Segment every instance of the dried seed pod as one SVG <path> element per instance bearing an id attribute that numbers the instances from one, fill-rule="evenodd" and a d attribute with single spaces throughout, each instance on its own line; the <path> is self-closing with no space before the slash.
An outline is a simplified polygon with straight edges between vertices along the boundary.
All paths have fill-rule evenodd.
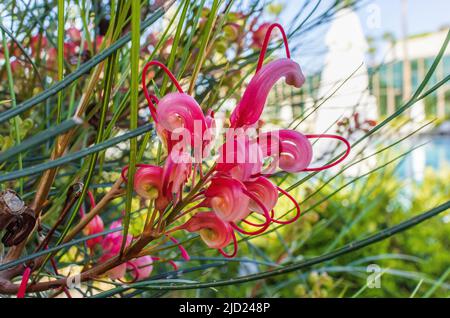
<path id="1" fill-rule="evenodd" d="M 2 243 L 6 246 L 10 246 L 17 245 L 25 239 L 34 228 L 36 221 L 34 211 L 25 204 L 15 191 L 8 189 L 7 190 L 0 192 L 0 230 L 7 230 L 2 239 Z"/>

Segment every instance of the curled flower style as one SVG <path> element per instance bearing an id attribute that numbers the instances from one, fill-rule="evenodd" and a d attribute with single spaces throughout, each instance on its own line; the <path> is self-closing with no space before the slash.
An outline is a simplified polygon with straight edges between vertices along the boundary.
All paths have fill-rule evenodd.
<path id="1" fill-rule="evenodd" d="M 286 56 L 289 60 L 291 58 L 290 53 L 288 41 L 284 29 L 280 24 L 276 23 L 272 23 L 267 27 L 265 27 L 266 30 L 263 43 L 262 44 L 261 50 L 257 65 L 256 72 L 258 72 L 261 68 L 264 62 L 265 54 L 267 50 L 271 37 L 272 31 L 277 27 L 282 35 L 282 37 L 286 52 Z"/>
<path id="2" fill-rule="evenodd" d="M 295 87 L 300 88 L 303 84 L 305 79 L 300 67 L 297 63 L 290 59 L 283 58 L 271 62 L 261 68 L 258 72 L 252 79 L 246 89 L 240 101 L 230 117 L 231 127 L 237 128 L 240 127 L 250 126 L 256 123 L 260 118 L 270 90 L 273 86 L 280 78 L 285 77 L 286 83 Z"/>
<path id="3" fill-rule="evenodd" d="M 148 103 L 148 106 L 154 121 L 157 122 L 157 117 L 155 103 L 158 104 L 158 100 L 155 95 L 150 94 L 147 88 L 147 74 L 149 69 L 153 66 L 157 66 L 161 68 L 169 77 L 172 81 L 176 87 L 179 93 L 184 93 L 184 92 L 180 85 L 173 74 L 170 71 L 164 64 L 158 61 L 153 60 L 145 65 L 142 74 L 142 84 L 144 95 Z"/>
<path id="4" fill-rule="evenodd" d="M 273 183 L 268 179 L 264 177 L 259 177 L 253 181 L 245 182 L 246 189 L 254 196 L 258 198 L 265 208 L 266 210 L 271 211 L 275 206 L 278 200 L 278 193 L 277 189 Z M 264 214 L 264 211 L 258 203 L 254 200 L 250 200 L 249 207 L 250 211 L 261 213 L 259 214 Z"/>
<path id="5" fill-rule="evenodd" d="M 260 28 L 265 34 L 264 40 L 261 46 L 261 50 L 255 75 L 250 82 L 242 98 L 233 112 L 230 117 L 231 127 L 237 127 L 250 126 L 256 123 L 260 118 L 270 90 L 273 86 L 280 78 L 284 77 L 287 84 L 299 88 L 304 84 L 305 78 L 301 70 L 300 65 L 290 59 L 290 53 L 286 35 L 282 26 L 276 22 L 272 24 L 263 24 Z M 263 66 L 264 59 L 273 28 L 278 28 L 282 35 L 286 51 L 287 58 L 275 60 Z"/>
<path id="6" fill-rule="evenodd" d="M 346 148 L 346 149 L 343 155 L 336 160 L 331 163 L 318 167 L 309 167 L 302 170 L 305 171 L 320 171 L 328 169 L 333 167 L 342 162 L 349 155 L 351 150 L 351 146 L 347 139 L 338 135 L 324 134 L 309 134 L 305 136 L 310 139 L 319 138 L 317 139 L 325 138 L 338 140 L 345 144 Z"/>
<path id="7" fill-rule="evenodd" d="M 162 187 L 163 173 L 163 168 L 158 166 L 152 165 L 143 165 L 142 164 L 138 165 L 139 168 L 136 172 L 134 178 L 134 189 L 138 195 L 146 199 L 155 200 L 155 206 L 159 211 L 163 211 L 169 203 L 169 197 L 164 196 Z"/>
<path id="8" fill-rule="evenodd" d="M 267 169 L 266 173 L 272 173 L 278 165 L 282 170 L 294 173 L 302 171 L 310 165 L 312 159 L 313 153 L 311 144 L 307 137 L 299 132 L 292 130 L 285 130 L 272 131 L 264 133 L 259 136 L 259 143 L 263 151 L 265 157 L 271 157 L 272 161 Z"/>
<path id="9" fill-rule="evenodd" d="M 181 143 L 184 150 L 188 146 L 192 148 L 196 154 L 196 159 L 201 161 L 201 156 L 205 147 L 210 143 L 210 138 L 205 138 L 204 135 L 209 136 L 208 129 L 214 125 L 213 113 L 209 113 L 206 118 L 201 108 L 194 98 L 184 92 L 174 75 L 168 70 L 166 66 L 158 61 L 150 61 L 144 68 L 142 76 L 142 82 L 144 93 L 148 103 L 151 114 L 156 124 L 157 130 L 170 154 L 175 144 Z M 151 66 L 158 66 L 166 73 L 175 85 L 178 91 L 175 93 L 169 93 L 160 100 L 155 96 L 149 93 L 146 84 L 146 74 Z"/>
<path id="10" fill-rule="evenodd" d="M 184 93 L 169 93 L 160 100 L 156 109 L 157 123 L 166 131 L 168 131 L 171 136 L 169 149 L 173 148 L 173 143 L 181 142 L 194 148 L 194 146 L 202 146 L 203 136 L 207 128 L 206 120 L 202 110 L 194 98 Z M 188 136 L 181 135 L 181 140 L 175 140 L 181 132 L 186 132 L 184 131 L 190 132 Z"/>
<path id="11" fill-rule="evenodd" d="M 238 221 L 246 217 L 249 212 L 248 208 L 249 202 L 249 198 L 244 193 L 245 189 L 245 185 L 238 180 L 224 175 L 222 175 L 212 178 L 210 186 L 206 189 L 204 194 L 206 198 L 202 205 L 210 207 L 223 221 Z"/>
<path id="12" fill-rule="evenodd" d="M 296 212 L 295 213 L 294 217 L 287 221 L 277 220 L 279 219 L 274 219 L 274 212 L 272 209 L 272 222 L 280 224 L 285 224 L 283 225 L 289 224 L 294 222 L 300 217 L 301 211 L 300 207 L 298 203 L 288 192 L 284 190 L 279 187 L 277 187 L 278 191 L 280 192 L 291 200 L 295 207 Z"/>
<path id="13" fill-rule="evenodd" d="M 220 218 L 213 212 L 199 212 L 189 219 L 182 227 L 184 229 L 190 232 L 198 232 L 203 241 L 208 247 L 217 249 L 221 249 L 225 247 L 229 244 L 232 239 L 232 235 L 233 231 L 229 224 Z"/>
<path id="14" fill-rule="evenodd" d="M 189 261 L 190 259 L 190 257 L 186 249 L 182 246 L 178 240 L 173 237 L 169 237 L 171 241 L 177 245 L 180 251 L 181 255 L 184 260 Z"/>

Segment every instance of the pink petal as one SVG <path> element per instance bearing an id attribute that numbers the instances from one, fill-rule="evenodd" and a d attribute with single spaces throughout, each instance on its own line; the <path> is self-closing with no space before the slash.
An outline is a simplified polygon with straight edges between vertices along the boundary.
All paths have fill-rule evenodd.
<path id="1" fill-rule="evenodd" d="M 252 79 L 245 91 L 241 100 L 231 115 L 231 126 L 235 128 L 252 125 L 257 122 L 261 115 L 270 90 L 273 86 L 281 77 L 285 77 L 287 84 L 300 88 L 303 84 L 305 80 L 304 76 L 299 65 L 291 59 L 286 58 L 282 58 L 271 62 L 262 67 Z"/>
<path id="2" fill-rule="evenodd" d="M 103 262 L 117 255 L 120 251 L 122 243 L 123 237 L 123 233 L 120 231 L 107 234 L 104 239 L 99 243 L 102 248 L 102 255 L 98 261 Z M 119 220 L 114 222 L 110 225 L 110 229 L 115 229 L 122 226 L 122 222 L 123 221 Z M 126 247 L 130 245 L 133 237 L 129 234 L 126 238 Z"/>
<path id="3" fill-rule="evenodd" d="M 278 198 L 278 193 L 277 189 L 270 180 L 264 177 L 258 177 L 255 181 L 245 182 L 245 185 L 248 191 L 254 195 L 263 203 L 265 208 L 270 211 L 274 208 L 277 202 Z M 264 212 L 262 208 L 253 200 L 250 200 L 249 209 L 253 211 L 263 214 Z"/>
<path id="4" fill-rule="evenodd" d="M 172 139 L 169 143 L 182 141 L 187 145 L 194 147 L 196 146 L 201 147 L 203 142 L 203 135 L 207 127 L 206 119 L 201 108 L 192 96 L 182 93 L 177 93 L 170 93 L 165 96 L 159 101 L 157 109 L 157 122 L 162 128 L 170 133 L 169 137 Z M 184 130 L 186 130 L 188 134 L 186 137 Z"/>
<path id="5" fill-rule="evenodd" d="M 213 248 L 223 248 L 228 245 L 232 238 L 232 229 L 227 223 L 222 220 L 213 212 L 202 212 L 194 215 L 189 221 L 184 224 L 184 229 L 190 232 L 199 232 L 202 239 L 208 247 Z"/>
<path id="6" fill-rule="evenodd" d="M 186 152 L 181 152 L 173 149 L 167 158 L 163 171 L 163 181 L 162 185 L 163 189 L 163 193 L 166 197 L 170 197 L 174 194 L 178 194 L 180 192 L 180 188 L 186 183 L 191 173 L 192 167 L 192 162 L 190 154 Z"/>
<path id="7" fill-rule="evenodd" d="M 169 199 L 163 195 L 162 186 L 163 172 L 163 168 L 158 166 L 146 165 L 138 169 L 134 176 L 134 188 L 137 194 L 146 199 L 156 199 L 156 208 L 161 211 L 165 209 L 169 202 Z"/>
<path id="8" fill-rule="evenodd" d="M 264 156 L 274 158 L 274 161 L 269 168 L 270 172 L 265 171 L 265 173 L 272 173 L 277 164 L 282 170 L 289 172 L 299 172 L 308 167 L 312 159 L 313 153 L 311 144 L 307 137 L 299 132 L 292 130 L 279 130 L 261 134 L 259 138 L 260 145 L 264 152 Z M 267 143 L 266 141 L 271 141 Z"/>
<path id="9" fill-rule="evenodd" d="M 215 213 L 223 220 L 228 222 L 231 221 L 237 221 L 246 217 L 249 213 L 248 207 L 249 199 L 244 193 L 245 185 L 237 179 L 225 176 L 220 176 L 212 178 L 211 185 L 205 190 L 205 196 L 206 198 L 204 204 L 212 208 Z"/>
<path id="10" fill-rule="evenodd" d="M 83 233 L 87 236 L 93 235 L 104 231 L 104 225 L 103 221 L 99 215 L 96 215 L 87 225 L 83 230 Z M 96 244 L 100 243 L 103 239 L 102 237 L 97 237 L 86 241 L 88 248 L 92 249 Z"/>

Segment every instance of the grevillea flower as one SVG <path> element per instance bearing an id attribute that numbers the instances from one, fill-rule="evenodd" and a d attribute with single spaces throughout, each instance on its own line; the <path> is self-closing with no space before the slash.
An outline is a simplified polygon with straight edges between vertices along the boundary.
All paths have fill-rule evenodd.
<path id="1" fill-rule="evenodd" d="M 210 186 L 206 189 L 204 194 L 206 198 L 202 205 L 211 207 L 216 214 L 224 221 L 238 221 L 246 217 L 249 212 L 248 208 L 249 202 L 249 198 L 244 194 L 245 186 L 241 181 L 224 175 L 212 178 Z"/>
<path id="2" fill-rule="evenodd" d="M 131 260 L 113 268 L 106 273 L 107 276 L 112 279 L 122 279 L 126 274 L 127 269 L 130 269 L 134 281 L 145 279 L 151 274 L 153 267 L 153 261 L 151 256 L 143 256 Z M 102 255 L 99 260 L 100 263 L 104 262 L 118 255 L 122 246 L 123 236 L 122 231 L 107 234 L 104 239 L 99 243 L 102 248 Z M 120 228 L 122 223 L 120 219 L 111 224 L 110 229 Z M 126 247 L 130 246 L 132 239 L 132 235 L 127 235 L 125 246 Z"/>
<path id="3" fill-rule="evenodd" d="M 163 168 L 158 166 L 152 165 L 143 165 L 141 164 L 136 172 L 134 176 L 134 189 L 138 195 L 139 195 L 143 198 L 151 200 L 155 200 L 155 205 L 158 210 L 162 211 L 166 208 L 169 203 L 170 199 L 163 194 L 162 181 L 163 183 Z"/>
<path id="4" fill-rule="evenodd" d="M 275 206 L 277 202 L 278 198 L 278 193 L 277 189 L 273 183 L 268 179 L 264 177 L 259 177 L 253 181 L 245 182 L 246 189 L 252 194 L 258 198 L 265 208 L 266 210 L 271 211 Z M 261 213 L 259 214 L 264 214 L 264 210 L 262 208 L 258 203 L 253 200 L 250 200 L 249 207 L 251 211 Z"/>
<path id="5" fill-rule="evenodd" d="M 259 143 L 263 151 L 264 157 L 271 157 L 272 161 L 265 173 L 273 173 L 277 165 L 283 170 L 285 171 L 294 173 L 302 171 L 310 165 L 313 153 L 311 144 L 307 137 L 299 132 L 292 130 L 282 129 L 284 130 L 273 131 L 260 134 L 259 138 Z"/>
<path id="6" fill-rule="evenodd" d="M 102 250 L 102 254 L 99 260 L 100 263 L 104 262 L 116 256 L 120 251 L 122 245 L 123 237 L 122 233 L 119 230 L 118 232 L 108 233 L 105 237 L 100 243 Z M 106 275 L 112 279 L 118 279 L 124 277 L 126 273 L 127 265 L 128 264 L 124 263 L 108 271 Z M 110 229 L 115 229 L 121 227 L 122 223 L 120 220 L 114 222 L 110 225 Z M 132 239 L 132 235 L 127 235 L 125 246 L 130 246 Z"/>
<path id="7" fill-rule="evenodd" d="M 246 126 L 250 126 L 256 123 L 261 116 L 265 104 L 270 90 L 273 86 L 280 78 L 285 77 L 287 84 L 300 88 L 303 84 L 305 79 L 300 67 L 297 63 L 290 59 L 282 58 L 271 62 L 261 68 L 252 79 L 246 89 L 240 101 L 230 117 L 231 127 L 236 128 Z"/>
<path id="8" fill-rule="evenodd" d="M 193 147 L 197 145 L 201 146 L 203 135 L 207 128 L 205 117 L 198 103 L 189 95 L 182 93 L 169 93 L 160 100 L 156 112 L 158 125 L 160 125 L 171 134 L 178 134 L 181 132 L 189 131 L 190 135 L 186 136 L 181 135 L 182 139 L 176 142 L 182 142 Z M 198 128 L 194 126 L 198 124 Z M 190 140 L 183 140 L 187 138 Z"/>
<path id="9" fill-rule="evenodd" d="M 172 197 L 173 194 L 179 194 L 182 186 L 188 179 L 191 173 L 192 169 L 192 162 L 190 154 L 186 152 L 178 151 L 175 149 L 170 152 L 168 156 L 163 170 L 162 181 L 163 181 L 162 185 L 163 193 L 166 197 Z"/>
<path id="10" fill-rule="evenodd" d="M 253 47 L 261 49 L 263 47 L 264 39 L 271 24 L 267 22 L 263 23 L 256 29 L 257 30 L 252 31 L 252 44 L 251 44 Z"/>
<path id="11" fill-rule="evenodd" d="M 184 92 L 174 75 L 169 71 L 165 65 L 157 61 L 150 61 L 144 68 L 142 76 L 142 82 L 144 93 L 148 103 L 150 112 L 156 124 L 158 133 L 161 137 L 170 153 L 176 144 L 181 143 L 181 150 L 185 152 L 187 146 L 191 147 L 196 155 L 196 159 L 200 160 L 204 149 L 210 141 L 204 136 L 208 128 L 213 125 L 212 116 L 208 119 L 208 124 L 201 108 L 194 98 Z M 176 86 L 178 92 L 174 93 L 169 93 L 160 100 L 153 95 L 149 93 L 146 84 L 146 74 L 151 66 L 157 66 L 163 69 Z M 156 103 L 158 107 L 154 107 Z"/>
<path id="12" fill-rule="evenodd" d="M 98 215 L 96 215 L 87 225 L 83 230 L 83 234 L 87 236 L 93 235 L 104 231 L 104 224 L 102 218 Z M 86 244 L 89 249 L 92 249 L 103 240 L 102 237 L 96 237 L 86 241 Z"/>
<path id="13" fill-rule="evenodd" d="M 210 129 L 215 127 L 214 114 L 211 110 L 205 115 L 200 106 L 193 98 L 185 93 L 173 75 L 166 66 L 157 61 L 151 61 L 144 68 L 142 78 L 143 90 L 158 133 L 169 152 L 163 168 L 155 166 L 139 169 L 135 176 L 135 190 L 141 196 L 148 199 L 156 199 L 156 208 L 163 212 L 162 206 L 167 207 L 171 199 L 174 207 L 168 216 L 168 220 L 177 220 L 191 212 L 196 212 L 188 221 L 167 231 L 165 235 L 174 231 L 183 229 L 189 232 L 198 232 L 203 241 L 210 247 L 218 249 L 225 257 L 234 257 L 237 251 L 237 242 L 234 231 L 247 235 L 256 235 L 264 232 L 272 223 L 287 224 L 294 222 L 300 217 L 300 207 L 297 201 L 286 191 L 276 186 L 267 178 L 279 168 L 287 172 L 296 173 L 303 171 L 318 171 L 330 168 L 345 159 L 350 150 L 350 145 L 346 139 L 335 135 L 305 135 L 297 131 L 285 129 L 257 134 L 248 134 L 248 128 L 253 128 L 260 120 L 270 90 L 277 81 L 284 77 L 287 84 L 299 88 L 303 85 L 305 78 L 299 65 L 291 59 L 286 35 L 282 27 L 277 23 L 260 26 L 259 32 L 264 33 L 264 40 L 260 43 L 262 48 L 255 74 L 230 117 L 231 133 L 226 135 L 226 142 L 217 150 L 218 158 L 214 166 L 204 175 L 200 164 L 192 163 L 192 153 L 197 161 L 199 150 L 204 151 L 210 145 L 212 133 Z M 313 157 L 312 138 L 332 138 L 343 142 L 347 147 L 346 153 L 337 160 L 324 166 L 311 168 L 310 165 Z M 160 100 L 154 95 L 149 93 L 146 86 L 147 72 L 151 66 L 159 66 L 173 82 L 178 92 L 168 94 Z M 286 58 L 277 59 L 263 66 L 264 58 L 273 28 L 279 28 L 286 48 Z M 275 208 L 280 194 L 287 197 L 294 205 L 294 215 L 289 215 L 287 220 L 283 217 L 276 216 Z M 183 200 L 182 195 L 184 187 L 192 176 L 191 192 Z M 259 223 L 250 222 L 249 215 L 254 212 L 260 215 L 253 215 L 258 219 L 264 216 L 264 221 Z M 234 252 L 228 255 L 223 250 L 232 240 L 234 244 Z M 180 247 L 181 254 L 185 260 L 189 259 L 187 251 Z M 184 211 L 187 205 L 195 202 L 201 202 Z M 200 173 L 199 180 L 195 185 L 197 171 Z M 163 205 L 158 203 L 161 198 L 165 200 Z M 178 244 L 174 237 L 169 237 L 173 242 Z M 153 256 L 153 261 L 161 258 Z M 254 33 L 258 38 L 262 34 Z M 198 210 L 206 208 L 207 212 Z"/>
<path id="14" fill-rule="evenodd" d="M 218 217 L 216 213 L 212 212 L 201 212 L 197 213 L 184 224 L 181 228 L 186 230 L 190 232 L 198 232 L 200 236 L 204 242 L 208 247 L 217 249 L 221 250 L 227 246 L 231 240 L 236 241 L 233 230 L 229 224 Z M 236 244 L 235 249 L 236 251 Z"/>

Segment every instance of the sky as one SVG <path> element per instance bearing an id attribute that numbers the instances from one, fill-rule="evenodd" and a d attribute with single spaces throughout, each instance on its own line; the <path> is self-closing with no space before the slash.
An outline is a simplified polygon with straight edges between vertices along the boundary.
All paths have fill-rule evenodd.
<path id="1" fill-rule="evenodd" d="M 450 0 L 407 0 L 408 24 L 408 33 L 411 35 L 426 32 L 434 31 L 445 25 L 450 26 Z M 402 0 L 371 0 L 373 1 L 364 0 L 367 5 L 359 10 L 358 13 L 363 23 L 363 27 L 368 34 L 382 34 L 386 32 L 390 32 L 395 34 L 400 38 Z M 283 3 L 285 9 L 283 13 L 283 17 L 288 19 L 297 13 L 304 1 L 302 0 L 281 0 L 278 2 Z M 373 28 L 367 19 L 370 15 L 378 15 L 379 19 L 379 28 Z M 320 7 L 324 8 L 334 0 L 322 0 Z"/>
<path id="2" fill-rule="evenodd" d="M 366 5 L 360 8 L 358 12 L 365 35 L 372 37 L 381 42 L 383 34 L 388 33 L 392 33 L 396 39 L 402 38 L 402 0 L 364 0 Z M 436 31 L 446 26 L 450 27 L 450 0 L 407 0 L 407 31 L 408 35 L 414 35 L 423 33 Z M 308 58 L 308 67 L 312 70 L 319 70 L 322 66 L 324 53 L 326 49 L 323 42 L 327 27 L 325 26 L 316 30 L 307 36 L 299 38 L 291 46 L 300 46 L 300 54 L 306 52 L 314 52 Z M 278 0 L 285 7 L 282 14 L 279 18 L 280 22 L 285 24 L 292 19 L 299 10 L 304 2 L 304 0 Z M 318 12 L 324 11 L 334 0 L 321 0 L 319 7 Z M 309 11 L 318 0 L 314 0 L 310 6 L 306 11 Z"/>
<path id="3" fill-rule="evenodd" d="M 407 26 L 409 35 L 413 35 L 428 32 L 435 31 L 444 26 L 450 26 L 450 0 L 407 0 Z M 362 24 L 367 34 L 375 35 L 390 32 L 395 34 L 397 38 L 401 37 L 401 22 L 402 0 L 375 0 L 368 3 L 379 7 L 380 17 L 380 29 L 374 30 L 367 26 L 367 22 Z M 359 16 L 363 19 L 367 17 L 369 8 L 363 9 L 359 11 Z"/>

